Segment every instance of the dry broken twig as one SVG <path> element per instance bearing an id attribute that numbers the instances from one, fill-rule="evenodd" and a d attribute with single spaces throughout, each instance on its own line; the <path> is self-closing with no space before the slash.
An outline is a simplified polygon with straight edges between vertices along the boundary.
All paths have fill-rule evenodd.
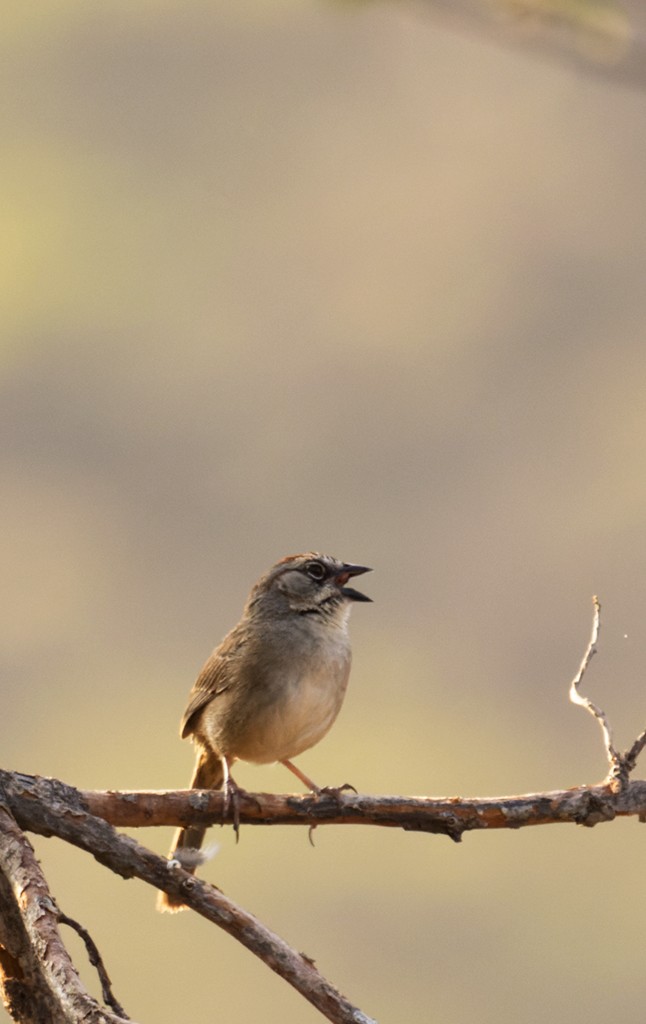
<path id="1" fill-rule="evenodd" d="M 593 600 L 594 615 L 591 636 L 578 671 L 570 686 L 569 697 L 571 702 L 585 708 L 599 723 L 601 729 L 609 767 L 606 783 L 614 791 L 622 791 L 628 786 L 630 773 L 634 770 L 638 756 L 646 743 L 646 730 L 637 738 L 631 748 L 623 753 L 617 750 L 614 745 L 611 725 L 605 712 L 589 698 L 580 694 L 579 687 L 592 658 L 597 652 L 597 645 L 600 629 L 601 606 L 598 597 L 594 595 Z"/>
<path id="2" fill-rule="evenodd" d="M 56 908 L 58 922 L 66 925 L 77 933 L 85 945 L 91 965 L 97 969 L 102 991 L 103 999 L 106 1005 L 112 1008 L 118 1016 L 126 1020 L 131 1020 L 114 995 L 111 981 L 100 953 L 96 944 L 87 930 L 78 922 Z"/>

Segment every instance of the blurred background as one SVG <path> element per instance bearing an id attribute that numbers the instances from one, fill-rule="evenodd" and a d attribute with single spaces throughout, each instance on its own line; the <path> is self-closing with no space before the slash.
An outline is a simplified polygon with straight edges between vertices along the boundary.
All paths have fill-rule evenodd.
<path id="1" fill-rule="evenodd" d="M 188 785 L 194 754 L 177 732 L 187 693 L 207 654 L 237 620 L 252 581 L 282 555 L 312 548 L 375 567 L 363 586 L 375 601 L 353 612 L 354 669 L 344 711 L 330 735 L 298 763 L 322 785 L 352 781 L 361 792 L 482 796 L 599 782 L 606 766 L 597 724 L 567 701 L 567 690 L 589 637 L 594 592 L 603 602 L 601 646 L 582 688 L 607 709 L 623 749 L 644 726 L 646 639 L 646 289 L 646 94 L 610 66 L 627 39 L 601 53 L 602 67 L 581 74 L 577 34 L 571 60 L 531 58 L 522 47 L 497 46 L 463 4 L 464 26 L 403 4 L 147 2 L 58 0 L 43 6 L 11 2 L 3 18 L 1 349 L 3 644 L 1 740 L 3 767 L 54 776 L 84 788 L 174 788 Z M 312 850 L 305 829 L 244 828 L 237 848 L 228 829 L 213 829 L 221 851 L 202 873 L 316 963 L 325 975 L 380 1024 L 414 1020 L 600 1024 L 612 1013 L 639 1018 L 646 994 L 643 966 L 643 829 L 629 819 L 591 830 L 560 827 L 467 836 L 459 847 L 444 838 L 365 828 L 318 829 Z M 120 880 L 74 849 L 36 838 L 36 848 L 61 908 L 88 927 L 103 953 L 118 998 L 138 1022 L 210 1019 L 316 1022 L 320 1016 L 246 951 L 195 916 L 159 917 L 145 885 Z M 241 767 L 235 778 L 251 790 L 292 791 L 295 781 L 282 769 Z M 172 830 L 139 831 L 138 839 L 165 854 Z M 73 935 L 66 938 L 93 993 L 97 981 Z"/>

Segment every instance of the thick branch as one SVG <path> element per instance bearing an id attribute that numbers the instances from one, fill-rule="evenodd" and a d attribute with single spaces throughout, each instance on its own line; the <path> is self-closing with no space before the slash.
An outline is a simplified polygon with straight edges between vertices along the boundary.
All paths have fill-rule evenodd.
<path id="1" fill-rule="evenodd" d="M 323 824 L 372 825 L 441 834 L 456 840 L 465 832 L 486 829 L 513 828 L 554 823 L 593 825 L 620 816 L 646 817 L 646 782 L 634 779 L 622 792 L 616 792 L 607 784 L 523 795 L 473 799 L 362 795 L 346 793 L 319 797 L 298 795 L 241 794 L 240 821 L 245 824 L 318 826 Z M 57 781 L 0 770 L 0 789 L 16 817 L 26 829 L 60 837 L 83 846 L 67 835 L 58 814 L 94 815 L 118 827 L 171 826 L 195 824 L 212 825 L 222 823 L 223 797 L 220 791 L 205 790 L 121 792 L 81 791 Z M 89 842 L 85 847 L 100 858 Z"/>
<path id="2" fill-rule="evenodd" d="M 47 984 L 36 952 L 32 945 L 10 883 L 0 866 L 0 989 L 3 1003 L 11 1017 L 22 1024 L 38 1024 L 46 1020 L 56 1021 L 57 1006 L 54 995 Z M 0 837 L 0 846 L 4 855 L 6 848 L 4 837 Z"/>
<path id="3" fill-rule="evenodd" d="M 16 1020 L 30 1024 L 40 1024 L 44 1021 L 61 1024 L 124 1024 L 127 1018 L 100 1007 L 81 983 L 61 938 L 58 928 L 59 914 L 31 846 L 6 808 L 0 805 L 0 867 L 2 912 L 0 926 L 2 949 L 0 964 L 6 1006 Z"/>
<path id="4" fill-rule="evenodd" d="M 252 825 L 370 825 L 441 834 L 458 841 L 464 832 L 487 829 L 514 828 L 544 824 L 565 823 L 592 825 L 621 816 L 646 817 L 646 782 L 635 780 L 622 793 L 615 793 L 607 784 L 516 796 L 469 799 L 457 797 L 443 798 L 344 794 L 319 798 L 299 795 L 249 794 L 241 798 L 240 822 Z M 222 793 L 218 791 L 86 792 L 78 794 L 88 810 L 120 827 L 154 825 L 221 824 L 224 809 Z"/>
<path id="5" fill-rule="evenodd" d="M 369 825 L 440 834 L 459 840 L 464 832 L 560 823 L 592 825 L 621 816 L 646 817 L 646 781 L 630 781 L 624 791 L 617 793 L 607 784 L 521 795 L 471 799 L 456 797 L 443 798 L 346 794 L 322 797 L 257 793 L 243 795 L 240 802 L 240 823 L 252 825 Z M 151 792 L 82 792 L 78 795 L 90 811 L 120 827 L 202 824 L 221 824 L 224 809 L 222 793 L 218 791 L 189 791 Z"/>

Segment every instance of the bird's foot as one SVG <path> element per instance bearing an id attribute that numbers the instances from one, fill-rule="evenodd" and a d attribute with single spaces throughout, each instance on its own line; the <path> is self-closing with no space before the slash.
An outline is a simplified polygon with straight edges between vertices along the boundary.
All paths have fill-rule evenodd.
<path id="1" fill-rule="evenodd" d="M 342 793 L 346 791 L 351 791 L 357 794 L 358 790 L 351 784 L 345 783 L 337 787 L 328 786 L 314 790 L 315 796 L 323 796 L 330 795 L 338 801 Z"/>
<path id="2" fill-rule="evenodd" d="M 240 812 L 241 800 L 247 799 L 253 801 L 260 811 L 261 806 L 259 801 L 236 783 L 231 776 L 229 776 L 223 789 L 224 793 L 223 812 L 223 825 L 231 817 L 236 838 L 236 843 L 239 842 L 240 828 Z"/>
<path id="3" fill-rule="evenodd" d="M 223 790 L 224 795 L 222 816 L 224 825 L 229 818 L 232 818 L 234 831 L 236 836 L 236 844 L 239 840 L 240 818 L 240 798 L 245 795 L 245 790 L 238 786 L 232 777 L 228 775 Z"/>

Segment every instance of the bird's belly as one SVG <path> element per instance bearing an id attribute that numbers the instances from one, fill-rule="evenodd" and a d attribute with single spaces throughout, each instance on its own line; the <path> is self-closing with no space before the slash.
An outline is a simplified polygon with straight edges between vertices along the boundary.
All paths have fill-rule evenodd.
<path id="1" fill-rule="evenodd" d="M 290 759 L 316 744 L 330 729 L 339 712 L 346 691 L 349 669 L 344 668 L 331 677 L 329 672 L 308 674 L 288 682 L 258 716 L 253 723 L 249 722 L 242 742 L 237 745 L 236 755 L 239 759 L 261 764 Z"/>

